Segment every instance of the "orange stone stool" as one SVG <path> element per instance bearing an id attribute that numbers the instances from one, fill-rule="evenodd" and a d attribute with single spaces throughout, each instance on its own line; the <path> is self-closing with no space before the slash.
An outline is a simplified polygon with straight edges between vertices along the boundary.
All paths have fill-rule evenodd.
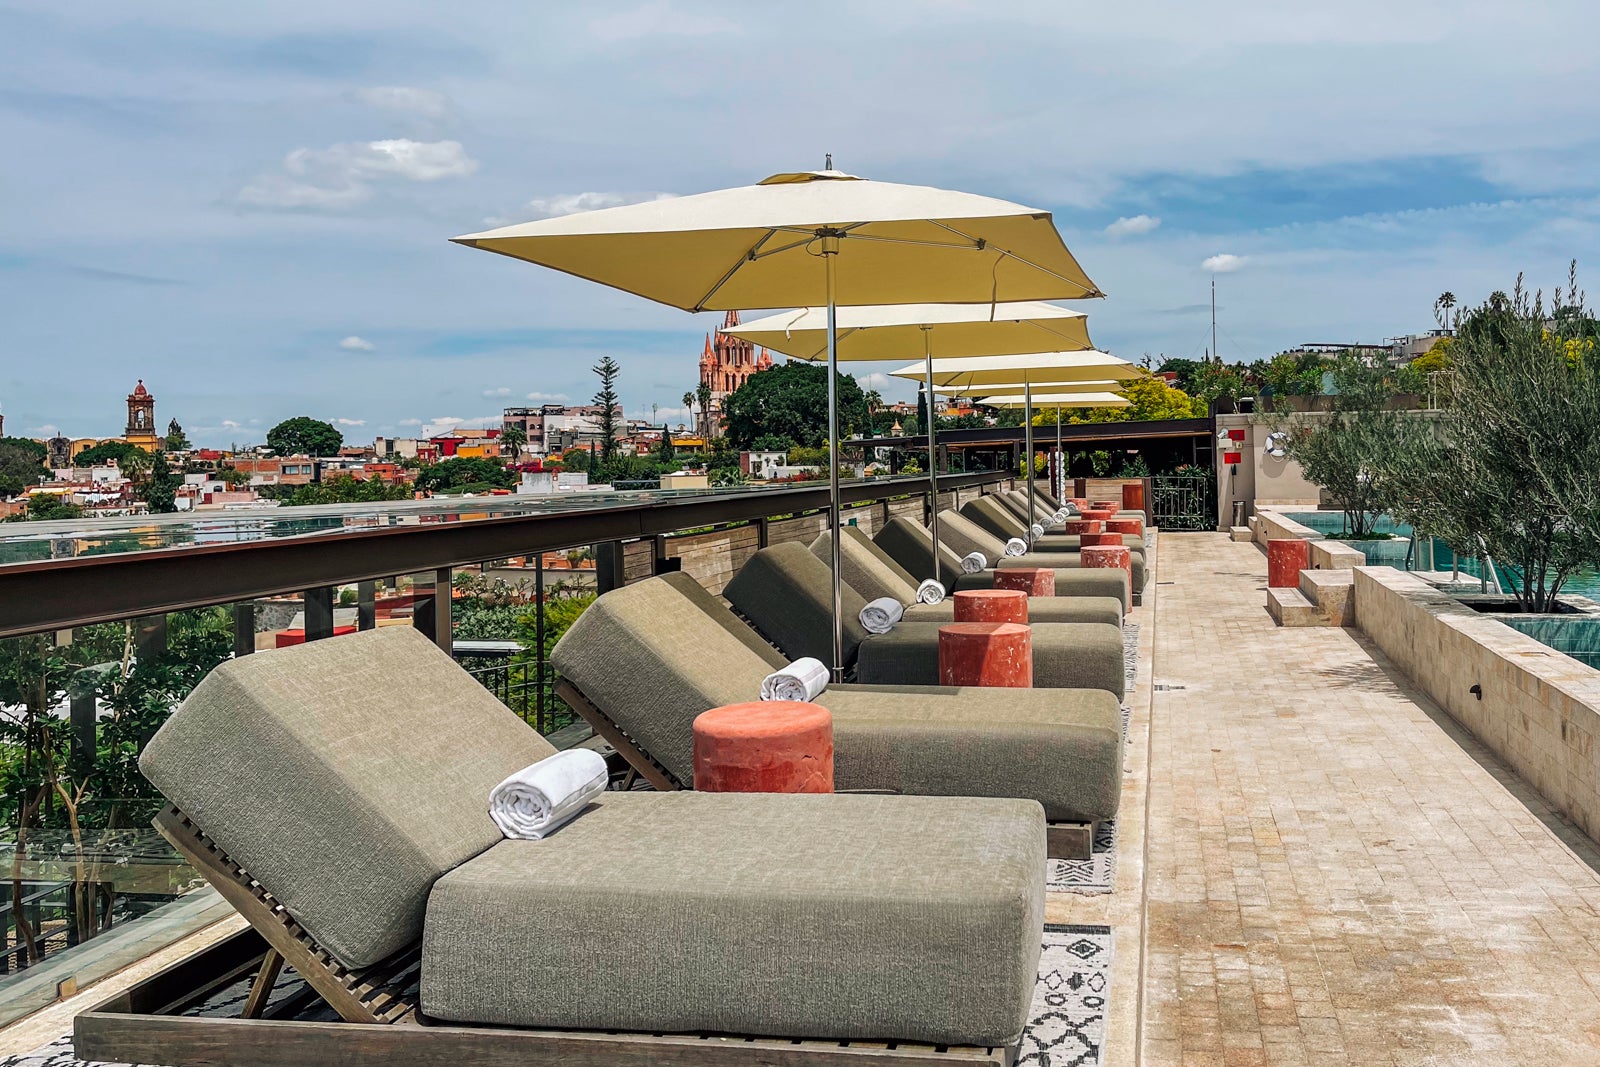
<path id="1" fill-rule="evenodd" d="M 1119 547 L 1124 546 L 1123 533 L 1099 532 L 1097 533 L 1088 533 L 1081 536 L 1080 541 L 1080 548 L 1098 546 L 1110 546 Z"/>
<path id="2" fill-rule="evenodd" d="M 1091 502 L 1094 510 L 1107 510 L 1115 513 L 1119 506 L 1117 502 L 1111 501 L 1100 500 Z"/>
<path id="3" fill-rule="evenodd" d="M 998 588 L 956 591 L 953 596 L 955 622 L 1006 622 L 1024 624 L 1028 623 L 1028 594 L 1023 590 Z"/>
<path id="4" fill-rule="evenodd" d="M 694 789 L 702 791 L 727 792 L 824 793 L 833 792 L 833 736 L 830 711 L 818 704 L 786 701 L 758 701 L 717 707 L 700 714 L 693 722 Z"/>
<path id="5" fill-rule="evenodd" d="M 1268 568 L 1268 586 L 1274 588 L 1296 588 L 1299 584 L 1299 572 L 1309 567 L 1309 542 L 1299 538 L 1269 539 L 1267 544 Z"/>
<path id="6" fill-rule="evenodd" d="M 1080 551 L 1080 564 L 1082 568 L 1111 568 L 1120 567 L 1127 572 L 1130 590 L 1132 586 L 1132 560 L 1131 551 L 1124 547 L 1099 545 L 1083 547 Z"/>
<path id="7" fill-rule="evenodd" d="M 1087 534 L 1096 534 L 1102 532 L 1104 520 L 1070 519 L 1064 521 L 1063 526 L 1065 534 L 1081 536 Z"/>
<path id="8" fill-rule="evenodd" d="M 1115 511 L 1108 508 L 1092 508 L 1082 512 L 1082 518 L 1097 521 L 1104 521 L 1112 519 L 1115 515 Z"/>
<path id="9" fill-rule="evenodd" d="M 1143 520 L 1135 518 L 1114 518 L 1106 520 L 1105 525 L 1106 532 L 1138 536 L 1143 536 Z"/>
<path id="10" fill-rule="evenodd" d="M 939 627 L 939 660 L 940 684 L 950 686 L 1033 687 L 1033 664 L 1030 627 L 1016 623 L 958 622 Z"/>
<path id="11" fill-rule="evenodd" d="M 1121 505 L 1123 511 L 1144 511 L 1145 506 L 1144 499 L 1144 483 L 1138 483 L 1124 484 L 1121 489 Z"/>
<path id="12" fill-rule="evenodd" d="M 1019 590 L 1030 596 L 1055 596 L 1055 572 L 1053 568 L 1001 568 L 994 571 L 994 589 Z"/>
<path id="13" fill-rule="evenodd" d="M 1072 498 L 1071 502 L 1080 512 L 1089 508 L 1089 501 L 1085 498 Z"/>

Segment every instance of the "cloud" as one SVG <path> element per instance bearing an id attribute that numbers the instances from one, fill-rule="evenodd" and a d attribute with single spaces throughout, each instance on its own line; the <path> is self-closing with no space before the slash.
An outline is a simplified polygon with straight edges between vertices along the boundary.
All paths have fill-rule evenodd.
<path id="1" fill-rule="evenodd" d="M 882 372 L 875 372 L 856 376 L 857 383 L 864 390 L 882 390 L 894 385 L 899 381 Z"/>
<path id="2" fill-rule="evenodd" d="M 358 89 L 354 94 L 357 99 L 375 109 L 416 116 L 431 120 L 440 120 L 451 116 L 453 109 L 450 99 L 442 93 L 427 89 L 399 86 L 381 86 Z"/>
<path id="3" fill-rule="evenodd" d="M 221 428 L 228 430 L 237 430 L 242 428 L 242 424 L 237 421 L 229 419 L 223 419 L 220 424 Z"/>
<path id="4" fill-rule="evenodd" d="M 482 390 L 482 396 L 485 398 L 508 397 L 511 395 L 511 390 L 507 387 L 499 387 Z"/>
<path id="5" fill-rule="evenodd" d="M 54 424 L 48 424 L 32 427 L 33 434 L 40 437 L 54 437 L 61 433 L 60 427 Z"/>
<path id="6" fill-rule="evenodd" d="M 333 420 L 335 425 L 347 427 L 360 427 L 366 425 L 366 420 L 360 419 L 337 418 Z"/>
<path id="7" fill-rule="evenodd" d="M 406 419 L 397 420 L 396 425 L 409 427 L 414 426 L 419 426 L 422 424 L 422 420 L 414 418 L 408 418 Z"/>
<path id="8" fill-rule="evenodd" d="M 344 350 L 370 352 L 376 348 L 375 344 L 357 335 L 352 335 L 346 337 L 339 342 L 339 347 Z"/>
<path id="9" fill-rule="evenodd" d="M 1112 223 L 1105 227 L 1105 233 L 1112 236 L 1123 236 L 1147 234 L 1159 227 L 1161 223 L 1161 218 L 1143 214 L 1129 217 L 1120 217 Z"/>
<path id="10" fill-rule="evenodd" d="M 400 138 L 336 144 L 324 149 L 299 148 L 286 155 L 280 170 L 264 173 L 238 192 L 236 199 L 242 206 L 269 209 L 305 209 L 333 211 L 351 208 L 370 199 L 375 183 L 391 180 L 427 182 L 470 175 L 476 171 L 479 163 L 467 155 L 461 143 L 451 140 L 427 142 Z"/>
<path id="11" fill-rule="evenodd" d="M 674 199 L 678 194 L 663 192 L 633 193 L 601 192 L 583 192 L 571 194 L 559 194 L 545 198 L 535 198 L 527 202 L 524 209 L 535 218 L 547 218 L 638 203 Z"/>
<path id="12" fill-rule="evenodd" d="M 1203 261 L 1201 265 L 1204 270 L 1211 273 L 1230 273 L 1239 270 L 1246 261 L 1245 257 L 1227 253 L 1221 253 L 1209 257 Z"/>
<path id="13" fill-rule="evenodd" d="M 598 18 L 589 23 L 591 30 L 597 38 L 607 41 L 619 41 L 649 37 L 676 36 L 697 37 L 739 32 L 739 25 L 731 20 L 716 15 L 694 14 L 680 9 L 666 0 L 654 0 L 631 10 Z"/>
<path id="14" fill-rule="evenodd" d="M 528 393 L 528 400 L 537 400 L 547 404 L 553 404 L 559 402 L 564 403 L 568 398 L 566 393 Z"/>

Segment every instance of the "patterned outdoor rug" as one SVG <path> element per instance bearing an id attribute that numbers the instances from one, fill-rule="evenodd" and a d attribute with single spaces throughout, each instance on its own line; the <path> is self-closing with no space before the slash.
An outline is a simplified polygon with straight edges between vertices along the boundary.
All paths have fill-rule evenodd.
<path id="1" fill-rule="evenodd" d="M 1090 858 L 1085 860 L 1049 860 L 1047 868 L 1046 891 L 1093 895 L 1107 894 L 1113 891 L 1116 877 L 1116 819 L 1101 823 L 1096 829 Z M 1132 690 L 1137 669 L 1137 656 L 1140 626 L 1134 623 L 1124 623 L 1124 651 L 1128 691 Z M 1122 731 L 1124 738 L 1128 737 L 1132 709 L 1125 704 L 1122 709 Z"/>
<path id="2" fill-rule="evenodd" d="M 1112 935 L 1109 927 L 1046 924 L 1037 986 L 1016 1067 L 1098 1067 L 1102 1061 L 1112 954 Z M 0 1067 L 107 1067 L 74 1058 L 69 1035 L 22 1056 L 0 1058 Z M 237 1018 L 249 988 L 243 981 L 208 1003 L 200 1013 Z M 279 986 L 284 994 L 293 993 L 300 983 L 287 981 Z M 332 1020 L 328 1013 L 312 1010 L 306 1017 Z"/>
<path id="3" fill-rule="evenodd" d="M 1018 1067 L 1097 1067 L 1102 1063 L 1109 993 L 1113 940 L 1109 927 L 1046 924 L 1038 984 L 1035 989 L 1030 1018 L 1016 1063 Z"/>

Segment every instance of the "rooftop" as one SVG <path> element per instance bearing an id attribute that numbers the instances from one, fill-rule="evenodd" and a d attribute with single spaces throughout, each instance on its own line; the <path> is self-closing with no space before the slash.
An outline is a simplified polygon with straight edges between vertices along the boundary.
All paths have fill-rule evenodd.
<path id="1" fill-rule="evenodd" d="M 1154 534 L 1153 579 L 1127 620 L 1135 654 L 1121 813 L 1090 861 L 1051 882 L 1044 920 L 1090 934 L 1082 954 L 1100 957 L 1109 988 L 1097 1019 L 1072 1016 L 1084 1063 L 1165 1065 L 1507 1063 L 1600 1062 L 1600 849 L 1509 766 L 1466 731 L 1360 629 L 1331 626 L 1280 630 L 1261 607 L 1268 563 L 1259 548 L 1219 533 Z M 76 1014 L 244 925 L 223 908 L 207 927 L 0 1031 L 0 1054 L 27 1052 L 63 1038 Z M 239 539 L 316 536 L 346 528 L 347 511 L 319 508 L 302 529 L 247 525 Z M 209 523 L 153 523 L 166 545 L 199 542 Z M 431 503 L 372 521 L 439 514 L 468 523 L 503 513 L 459 514 Z"/>

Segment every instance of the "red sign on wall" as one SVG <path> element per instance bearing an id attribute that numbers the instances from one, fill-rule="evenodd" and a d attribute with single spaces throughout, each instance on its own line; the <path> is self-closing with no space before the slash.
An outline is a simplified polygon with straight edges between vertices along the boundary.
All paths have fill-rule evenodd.
<path id="1" fill-rule="evenodd" d="M 1242 452 L 1224 452 L 1224 463 L 1230 465 L 1239 464 L 1242 460 Z"/>
<path id="2" fill-rule="evenodd" d="M 1246 437 L 1246 431 L 1241 428 L 1228 430 L 1228 435 L 1231 440 L 1238 442 L 1244 441 Z"/>

